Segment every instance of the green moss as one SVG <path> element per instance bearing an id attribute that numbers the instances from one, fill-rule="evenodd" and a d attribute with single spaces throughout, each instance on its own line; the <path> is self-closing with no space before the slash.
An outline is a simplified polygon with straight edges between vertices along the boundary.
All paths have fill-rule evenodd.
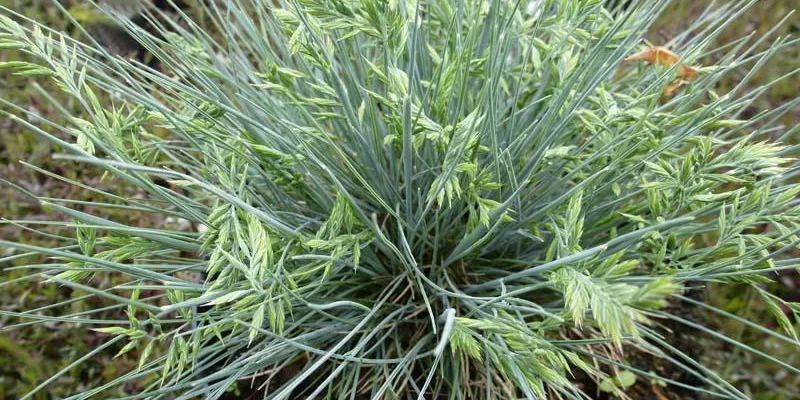
<path id="1" fill-rule="evenodd" d="M 108 338 L 102 335 L 88 332 L 85 327 L 63 322 L 54 322 L 49 324 L 38 324 L 20 329 L 0 330 L 0 399 L 19 398 Z M 4 117 L 0 117 L 0 177 L 35 193 L 58 197 L 68 197 L 88 201 L 101 201 L 92 192 L 81 192 L 74 187 L 28 168 L 20 162 L 25 162 L 50 171 L 57 171 L 69 178 L 102 188 L 105 183 L 97 180 L 99 173 L 50 157 L 61 149 Z M 79 300 L 84 294 L 52 285 L 42 285 L 34 280 L 4 285 L 0 291 L 0 310 L 16 312 L 35 309 L 64 301 L 73 300 L 71 304 L 43 311 L 46 315 L 58 315 L 100 308 L 109 305 L 95 300 Z M 118 347 L 106 354 L 101 354 L 67 372 L 32 398 L 41 400 L 67 397 L 81 387 L 95 387 L 110 380 L 135 366 L 136 352 L 114 359 Z M 75 109 L 74 100 L 60 94 L 58 89 L 48 79 L 14 76 L 7 70 L 0 70 L 0 94 L 6 101 L 33 109 L 40 115 L 52 120 L 58 120 L 58 115 L 41 94 L 41 90 L 53 96 L 65 107 Z M 0 216 L 6 219 L 38 220 L 50 213 L 37 203 L 14 188 L 0 184 Z M 62 30 L 67 28 L 66 19 L 54 8 L 50 0 L 0 0 L 0 5 L 23 12 L 33 20 L 42 21 L 55 29 Z M 51 244 L 39 236 L 31 235 L 19 227 L 0 223 L 0 239 L 15 240 L 30 244 L 47 246 Z M 25 277 L 28 273 L 24 270 L 13 270 L 15 266 L 38 260 L 27 258 L 6 262 L 0 261 L 0 281 L 6 282 Z M 145 215 L 107 209 L 107 217 L 118 221 L 145 220 Z M 0 327 L 23 323 L 29 320 L 0 313 Z M 0 51 L 0 61 L 22 60 L 22 55 L 14 51 Z M 96 314 L 104 318 L 126 318 L 121 309 Z M 93 281 L 95 285 L 103 285 L 104 276 Z M 0 259 L 8 255 L 0 247 Z M 11 111 L 7 107 L 0 105 L 0 111 Z"/>

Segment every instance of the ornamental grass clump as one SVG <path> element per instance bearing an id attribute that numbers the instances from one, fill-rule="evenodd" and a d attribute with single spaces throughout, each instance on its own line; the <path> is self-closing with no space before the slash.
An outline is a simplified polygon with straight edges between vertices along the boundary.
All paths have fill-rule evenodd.
<path id="1" fill-rule="evenodd" d="M 24 52 L 30 60 L 2 64 L 21 74 L 51 77 L 80 109 L 54 122 L 4 100 L 12 119 L 61 146 L 60 158 L 102 176 L 100 188 L 60 177 L 104 200 L 36 198 L 60 217 L 46 225 L 71 231 L 56 235 L 35 224 L 28 228 L 62 244 L 53 248 L 1 241 L 19 257 L 34 253 L 49 257 L 46 263 L 29 266 L 32 278 L 85 291 L 127 314 L 127 319 L 95 319 L 95 310 L 52 316 L 42 309 L 18 315 L 36 321 L 65 320 L 105 333 L 108 339 L 78 363 L 103 350 L 138 356 L 139 368 L 71 398 L 84 399 L 141 380 L 145 389 L 129 398 L 218 398 L 240 382 L 268 399 L 433 399 L 586 398 L 590 383 L 620 395 L 638 378 L 728 399 L 748 396 L 672 344 L 677 336 L 699 331 L 800 374 L 796 367 L 668 310 L 711 282 L 749 284 L 761 294 L 783 330 L 774 332 L 709 306 L 704 307 L 780 339 L 787 346 L 799 346 L 788 310 L 800 309 L 762 289 L 776 271 L 794 268 L 800 218 L 796 165 L 786 139 L 796 131 L 773 124 L 799 101 L 745 119 L 742 112 L 769 87 L 747 88 L 748 79 L 770 56 L 797 42 L 784 38 L 750 36 L 720 48 L 709 48 L 711 40 L 754 1 L 735 1 L 707 10 L 687 32 L 666 43 L 644 43 L 643 34 L 668 3 L 646 0 L 622 9 L 597 0 L 458 0 L 198 1 L 195 12 L 144 10 L 152 30 L 145 30 L 114 9 L 105 9 L 156 61 L 149 64 L 111 54 L 88 36 L 76 41 L 5 10 L 0 18 L 0 48 Z M 631 365 L 625 356 L 633 351 L 666 360 L 700 383 L 691 385 Z M 107 219 L 104 209 L 146 214 L 161 222 L 144 228 Z M 728 73 L 744 74 L 730 93 L 716 93 L 715 83 Z M 667 322 L 687 325 L 686 333 L 662 328 Z M 768 50 L 754 50 L 769 39 Z"/>

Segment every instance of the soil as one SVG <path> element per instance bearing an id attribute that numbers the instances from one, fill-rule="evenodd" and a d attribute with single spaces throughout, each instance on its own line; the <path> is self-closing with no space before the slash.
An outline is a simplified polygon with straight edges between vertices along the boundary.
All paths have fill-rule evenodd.
<path id="1" fill-rule="evenodd" d="M 671 319 L 654 319 L 653 328 L 673 346 L 694 360 L 699 361 L 705 356 L 716 350 L 716 346 L 702 332 Z M 692 388 L 703 388 L 703 383 L 700 379 L 665 359 L 654 354 L 632 346 L 626 346 L 624 350 L 625 360 L 631 367 L 644 371 L 650 371 L 664 378 L 679 382 Z M 706 399 L 703 394 L 689 388 L 666 384 L 638 376 L 636 383 L 624 390 L 626 397 L 632 400 L 691 400 Z M 610 393 L 600 391 L 598 385 L 584 373 L 576 374 L 576 380 L 584 392 L 593 399 L 602 400 L 610 400 L 620 398 Z M 702 317 L 696 307 L 684 302 L 676 301 L 663 311 L 693 322 L 700 322 Z M 708 326 L 708 321 L 702 320 L 703 325 Z M 708 328 L 714 329 L 712 325 Z"/>

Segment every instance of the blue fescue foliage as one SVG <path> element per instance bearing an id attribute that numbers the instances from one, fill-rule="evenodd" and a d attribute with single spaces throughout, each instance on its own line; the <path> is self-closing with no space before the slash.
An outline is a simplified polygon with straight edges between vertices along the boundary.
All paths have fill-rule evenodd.
<path id="1" fill-rule="evenodd" d="M 622 63 L 627 56 L 648 47 L 642 35 L 667 4 L 649 0 L 611 13 L 600 0 L 285 0 L 217 1 L 198 3 L 196 14 L 143 10 L 156 32 L 146 31 L 112 8 L 104 10 L 154 56 L 157 66 L 129 60 L 10 15 L 0 17 L 0 47 L 25 51 L 33 61 L 4 64 L 22 74 L 51 76 L 83 109 L 61 124 L 32 116 L 19 106 L 13 119 L 63 146 L 63 158 L 101 170 L 109 188 L 89 188 L 109 200 L 88 205 L 66 199 L 39 199 L 49 207 L 72 218 L 73 237 L 62 237 L 63 248 L 43 248 L 5 241 L 1 245 L 51 257 L 49 264 L 33 266 L 32 273 L 52 283 L 80 288 L 127 309 L 128 320 L 95 320 L 90 312 L 64 316 L 113 337 L 97 351 L 116 344 L 140 355 L 139 369 L 74 398 L 80 400 L 133 380 L 149 379 L 147 390 L 129 398 L 217 398 L 239 381 L 250 383 L 268 399 L 326 398 L 585 399 L 575 375 L 598 382 L 604 390 L 621 391 L 626 351 L 637 349 L 668 360 L 704 382 L 694 389 L 725 398 L 747 398 L 745 394 L 675 348 L 660 323 L 674 317 L 663 308 L 687 288 L 710 282 L 741 282 L 758 287 L 784 330 L 773 334 L 796 347 L 797 334 L 781 307 L 800 309 L 760 289 L 772 272 L 792 267 L 800 218 L 791 149 L 779 144 L 792 131 L 770 125 L 792 105 L 739 120 L 741 112 L 766 88 L 745 91 L 748 73 L 731 93 L 715 93 L 715 83 L 728 71 L 755 68 L 792 41 L 782 38 L 749 38 L 719 49 L 707 48 L 712 38 L 751 3 L 738 1 L 708 10 L 686 34 L 664 44 L 697 70 L 697 77 L 666 96 L 679 66 Z M 145 229 L 102 218 L 104 206 L 160 215 L 163 224 Z M 92 277 L 111 273 L 119 284 L 97 289 Z M 633 370 L 645 378 L 680 384 L 649 371 Z M 767 52 L 752 52 L 762 40 L 776 40 Z M 133 188 L 141 195 L 121 197 L 113 187 Z M 759 352 L 795 374 L 798 368 Z"/>

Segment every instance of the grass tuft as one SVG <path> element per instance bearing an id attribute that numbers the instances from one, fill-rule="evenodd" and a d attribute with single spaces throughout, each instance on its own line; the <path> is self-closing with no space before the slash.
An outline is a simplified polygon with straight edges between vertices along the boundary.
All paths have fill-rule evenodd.
<path id="1" fill-rule="evenodd" d="M 96 353 L 119 344 L 118 355 L 138 351 L 138 367 L 69 398 L 84 399 L 145 380 L 144 391 L 123 398 L 219 398 L 241 381 L 270 399 L 319 398 L 587 398 L 586 382 L 619 396 L 640 377 L 684 388 L 689 385 L 633 366 L 625 355 L 635 350 L 657 355 L 700 381 L 689 389 L 723 398 L 748 398 L 747 394 L 670 344 L 676 339 L 663 327 L 669 320 L 706 333 L 795 374 L 798 367 L 674 313 L 667 307 L 709 283 L 739 283 L 754 288 L 784 331 L 771 335 L 797 347 L 797 332 L 784 310 L 800 314 L 800 307 L 762 289 L 774 272 L 793 267 L 800 220 L 794 147 L 781 143 L 794 131 L 773 124 L 799 101 L 745 119 L 741 114 L 770 87 L 796 77 L 797 69 L 750 90 L 746 85 L 767 59 L 797 44 L 795 39 L 764 36 L 715 47 L 712 41 L 755 2 L 735 1 L 712 7 L 658 53 L 671 55 L 671 62 L 624 62 L 632 56 L 655 51 L 642 39 L 668 2 L 645 0 L 627 8 L 606 6 L 603 1 L 341 1 L 200 1 L 193 13 L 143 9 L 147 30 L 113 7 L 102 8 L 106 19 L 123 26 L 156 63 L 114 55 L 94 40 L 76 40 L 4 8 L 0 18 L 0 48 L 23 53 L 31 60 L 6 62 L 0 66 L 22 76 L 48 77 L 80 110 L 54 105 L 62 117 L 50 119 L 1 98 L 4 115 L 62 148 L 62 162 L 98 169 L 112 190 L 95 189 L 96 200 L 52 198 L 25 193 L 63 218 L 52 221 L 3 221 L 28 228 L 67 228 L 70 234 L 53 237 L 56 247 L 1 241 L 14 259 L 31 253 L 50 257 L 49 263 L 25 266 L 31 278 L 82 291 L 126 311 L 125 320 L 108 320 L 99 308 L 53 316 L 33 310 L 14 314 L 37 323 L 66 318 L 110 339 L 31 391 L 28 397 Z M 145 227 L 108 219 L 103 212 L 121 209 L 147 214 L 162 224 Z M 720 80 L 749 67 L 739 83 L 721 91 Z M 107 286 L 94 285 L 101 276 L 117 279 Z M 716 63 L 701 65 L 712 54 Z"/>

